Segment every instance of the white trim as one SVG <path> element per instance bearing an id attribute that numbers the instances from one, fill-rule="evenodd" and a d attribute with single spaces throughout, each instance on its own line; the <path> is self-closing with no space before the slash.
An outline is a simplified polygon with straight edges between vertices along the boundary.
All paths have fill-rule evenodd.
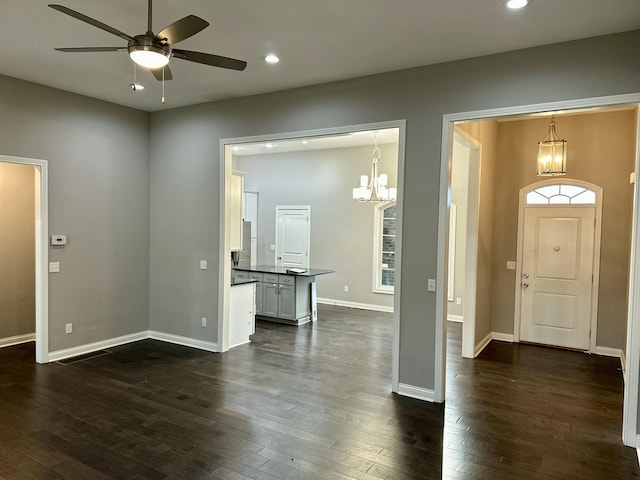
<path id="1" fill-rule="evenodd" d="M 640 435 L 636 435 L 636 448 L 638 460 L 639 466 L 640 464 Z"/>
<path id="2" fill-rule="evenodd" d="M 632 446 L 637 432 L 639 374 L 640 366 L 640 237 L 640 193 L 637 181 L 633 186 L 633 207 L 632 232 L 630 258 L 628 299 L 629 297 L 626 349 L 625 347 L 626 360 L 623 411 L 623 421 L 622 438 L 625 445 Z M 640 141 L 636 141 L 636 159 L 634 172 L 640 171 Z M 636 140 L 640 139 L 640 109 L 636 116 Z M 636 103 L 640 102 L 640 95 L 635 95 Z"/>
<path id="3" fill-rule="evenodd" d="M 194 348 L 211 352 L 218 352 L 218 347 L 217 343 L 200 340 L 192 338 L 156 331 L 149 331 L 149 338 L 175 344 Z"/>
<path id="4" fill-rule="evenodd" d="M 73 357 L 90 353 L 100 350 L 114 347 L 147 339 L 152 339 L 213 352 L 218 352 L 218 345 L 214 342 L 209 342 L 171 334 L 155 331 L 148 330 L 135 333 L 69 348 L 52 352 L 49 353 L 49 361 L 52 362 L 58 361 Z"/>
<path id="5" fill-rule="evenodd" d="M 624 381 L 625 383 L 627 382 L 626 363 L 626 356 L 624 351 L 621 351 L 620 360 L 623 376 Z"/>
<path id="6" fill-rule="evenodd" d="M 624 352 L 620 349 L 608 347 L 605 347 L 597 346 L 594 351 L 593 353 L 597 354 L 598 355 L 610 357 L 621 358 Z"/>
<path id="7" fill-rule="evenodd" d="M 381 270 L 382 258 L 382 231 L 384 222 L 383 220 L 384 210 L 392 206 L 396 205 L 396 201 L 389 201 L 376 204 L 373 209 L 374 220 L 373 239 L 373 264 L 372 287 L 372 292 L 382 294 L 392 295 L 396 292 L 394 286 L 385 286 L 381 284 L 382 280 Z M 395 271 L 396 269 L 394 265 L 394 284 L 395 286 Z M 396 240 L 397 238 L 397 227 L 396 229 Z"/>
<path id="8" fill-rule="evenodd" d="M 474 358 L 478 356 L 489 344 L 492 340 L 504 342 L 513 343 L 513 335 L 499 332 L 491 332 L 486 335 L 484 339 L 476 345 L 475 350 L 475 354 Z"/>
<path id="9" fill-rule="evenodd" d="M 16 157 L 0 155 L 0 162 L 12 163 L 35 166 L 35 255 L 35 336 L 36 346 L 35 351 L 37 363 L 47 363 L 49 359 L 48 285 L 48 172 L 48 164 L 47 160 Z"/>
<path id="10" fill-rule="evenodd" d="M 49 361 L 52 362 L 63 360 L 69 358 L 94 352 L 100 350 L 138 341 L 149 338 L 149 331 L 143 331 L 135 333 L 83 345 L 55 351 L 49 353 Z"/>
<path id="11" fill-rule="evenodd" d="M 31 342 L 36 340 L 36 333 L 30 333 L 26 334 L 8 337 L 0 338 L 0 348 L 2 348 L 17 345 L 19 344 Z"/>
<path id="12" fill-rule="evenodd" d="M 619 105 L 636 105 L 640 103 L 640 93 L 617 95 L 568 100 L 464 112 L 444 114 L 442 121 L 442 142 L 440 168 L 439 211 L 438 220 L 437 263 L 438 278 L 442 279 L 446 274 L 444 266 L 446 257 L 446 224 L 449 181 L 449 145 L 452 139 L 454 121 L 472 121 L 512 115 L 523 115 L 544 112 Z M 636 446 L 636 438 L 638 407 L 638 389 L 640 365 L 640 203 L 638 181 L 634 185 L 634 202 L 631 249 L 629 288 L 629 301 L 626 355 L 627 375 L 624 390 L 623 419 L 622 439 L 626 446 Z M 436 401 L 444 402 L 446 358 L 445 344 L 446 340 L 446 305 L 444 295 L 436 295 L 436 306 L 434 394 Z M 637 150 L 635 171 L 640 171 L 640 151 Z M 640 121 L 637 120 L 636 139 L 640 138 Z M 638 150 L 640 142 L 636 142 Z"/>
<path id="13" fill-rule="evenodd" d="M 594 233 L 592 277 L 590 317 L 590 332 L 589 353 L 595 353 L 597 336 L 599 279 L 602 226 L 602 213 L 603 191 L 602 187 L 588 182 L 574 179 L 558 177 L 541 181 L 526 186 L 520 189 L 519 196 L 518 223 L 517 250 L 518 260 L 515 275 L 514 340 L 520 341 L 521 313 L 521 298 L 522 290 L 520 281 L 522 277 L 524 238 L 524 218 L 526 209 L 553 208 L 571 208 L 594 209 L 596 223 L 594 227 Z M 527 204 L 526 199 L 527 194 L 544 186 L 557 184 L 576 185 L 593 191 L 596 196 L 596 204 Z"/>
<path id="14" fill-rule="evenodd" d="M 492 337 L 492 341 L 493 340 L 504 342 L 513 343 L 514 341 L 514 335 L 512 334 L 503 333 L 499 332 L 491 332 Z"/>
<path id="15" fill-rule="evenodd" d="M 447 321 L 449 321 L 459 323 L 463 323 L 463 317 L 462 315 L 448 314 L 447 315 Z"/>
<path id="16" fill-rule="evenodd" d="M 480 197 L 482 158 L 482 145 L 479 141 L 460 129 L 454 129 L 453 139 L 468 150 L 467 194 L 467 207 L 465 231 L 466 235 L 464 240 L 465 248 L 464 282 L 465 302 L 464 310 L 467 320 L 463 324 L 461 344 L 461 355 L 466 358 L 475 358 L 475 340 L 477 283 L 478 250 L 479 240 L 478 236 L 479 228 Z M 450 156 L 453 162 L 453 152 Z M 451 230 L 449 226 L 449 234 Z"/>
<path id="17" fill-rule="evenodd" d="M 317 303 L 322 304 L 332 305 L 353 308 L 374 311 L 378 311 L 382 312 L 393 313 L 394 309 L 394 306 L 389 306 L 370 304 L 327 298 L 317 298 Z"/>
<path id="18" fill-rule="evenodd" d="M 492 333 L 490 332 L 475 346 L 474 353 L 474 358 L 478 356 L 491 341 L 492 339 Z"/>
<path id="19" fill-rule="evenodd" d="M 399 383 L 397 393 L 400 395 L 429 402 L 435 402 L 435 394 L 433 390 L 426 389 L 421 387 L 418 387 L 411 385 Z"/>
<path id="20" fill-rule="evenodd" d="M 225 227 L 230 214 L 225 197 L 232 168 L 232 152 L 231 148 L 233 144 L 273 141 L 305 137 L 350 133 L 350 132 L 394 128 L 399 128 L 398 148 L 397 203 L 396 266 L 395 289 L 398 294 L 394 296 L 394 324 L 392 350 L 392 391 L 398 392 L 399 384 L 400 312 L 401 265 L 402 261 L 402 238 L 405 147 L 406 135 L 406 119 L 392 121 L 353 125 L 255 136 L 220 139 L 220 177 L 219 254 L 218 258 L 222 259 L 218 279 L 218 319 L 218 347 L 221 352 L 228 350 L 229 298 L 231 267 L 229 240 L 229 233 Z"/>

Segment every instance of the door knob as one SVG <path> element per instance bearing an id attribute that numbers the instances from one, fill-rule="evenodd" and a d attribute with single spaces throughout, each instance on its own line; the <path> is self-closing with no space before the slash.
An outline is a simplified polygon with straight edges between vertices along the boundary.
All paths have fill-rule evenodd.
<path id="1" fill-rule="evenodd" d="M 522 286 L 524 288 L 528 288 L 529 286 L 529 284 L 527 283 L 523 283 Z"/>
<path id="2" fill-rule="evenodd" d="M 524 279 L 529 278 L 529 274 L 528 273 L 524 273 L 523 276 Z"/>

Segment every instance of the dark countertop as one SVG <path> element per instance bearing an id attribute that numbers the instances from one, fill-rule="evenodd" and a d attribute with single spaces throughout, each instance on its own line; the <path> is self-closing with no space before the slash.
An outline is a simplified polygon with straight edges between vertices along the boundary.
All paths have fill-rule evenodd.
<path id="1" fill-rule="evenodd" d="M 252 283 L 257 283 L 257 280 L 253 279 L 239 279 L 235 278 L 232 276 L 231 284 L 232 288 L 234 286 Z"/>
<path id="2" fill-rule="evenodd" d="M 306 277 L 310 277 L 327 274 L 336 272 L 333 270 L 320 269 L 314 268 L 310 268 L 306 270 L 306 272 L 297 274 L 293 273 L 287 273 L 286 270 L 291 267 L 285 267 L 269 265 L 258 265 L 251 267 L 232 267 L 234 270 L 251 272 L 264 273 L 270 273 Z"/>

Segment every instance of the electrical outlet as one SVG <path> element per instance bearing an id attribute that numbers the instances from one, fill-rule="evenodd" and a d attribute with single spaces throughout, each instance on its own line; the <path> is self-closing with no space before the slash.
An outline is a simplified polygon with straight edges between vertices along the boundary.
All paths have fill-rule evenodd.
<path id="1" fill-rule="evenodd" d="M 462 305 L 462 298 L 458 297 L 456 299 L 456 305 Z"/>
<path id="2" fill-rule="evenodd" d="M 208 266 L 208 262 L 205 260 L 200 260 L 200 269 L 203 270 L 207 270 Z"/>
<path id="3" fill-rule="evenodd" d="M 60 272 L 60 262 L 50 262 L 49 265 L 49 272 L 52 273 L 56 273 Z"/>
<path id="4" fill-rule="evenodd" d="M 72 323 L 67 323 L 65 326 L 65 333 L 67 334 L 71 334 L 72 332 Z"/>
<path id="5" fill-rule="evenodd" d="M 202 317 L 201 320 L 201 325 L 202 327 L 206 327 L 207 325 L 207 321 L 206 317 Z"/>
<path id="6" fill-rule="evenodd" d="M 344 292 L 348 292 L 349 291 L 349 287 L 350 286 L 346 285 L 344 287 Z"/>
<path id="7" fill-rule="evenodd" d="M 510 270 L 515 270 L 516 268 L 516 262 L 514 261 L 507 261 L 507 269 Z"/>

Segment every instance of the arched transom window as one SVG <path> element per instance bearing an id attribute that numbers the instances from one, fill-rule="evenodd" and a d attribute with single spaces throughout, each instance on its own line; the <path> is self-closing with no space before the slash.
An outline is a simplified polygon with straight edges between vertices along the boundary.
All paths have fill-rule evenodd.
<path id="1" fill-rule="evenodd" d="M 576 185 L 556 184 L 540 187 L 527 193 L 526 198 L 526 204 L 532 205 L 572 204 L 573 205 L 581 204 L 583 205 L 588 204 L 592 205 L 596 203 L 596 193 L 589 189 Z"/>

